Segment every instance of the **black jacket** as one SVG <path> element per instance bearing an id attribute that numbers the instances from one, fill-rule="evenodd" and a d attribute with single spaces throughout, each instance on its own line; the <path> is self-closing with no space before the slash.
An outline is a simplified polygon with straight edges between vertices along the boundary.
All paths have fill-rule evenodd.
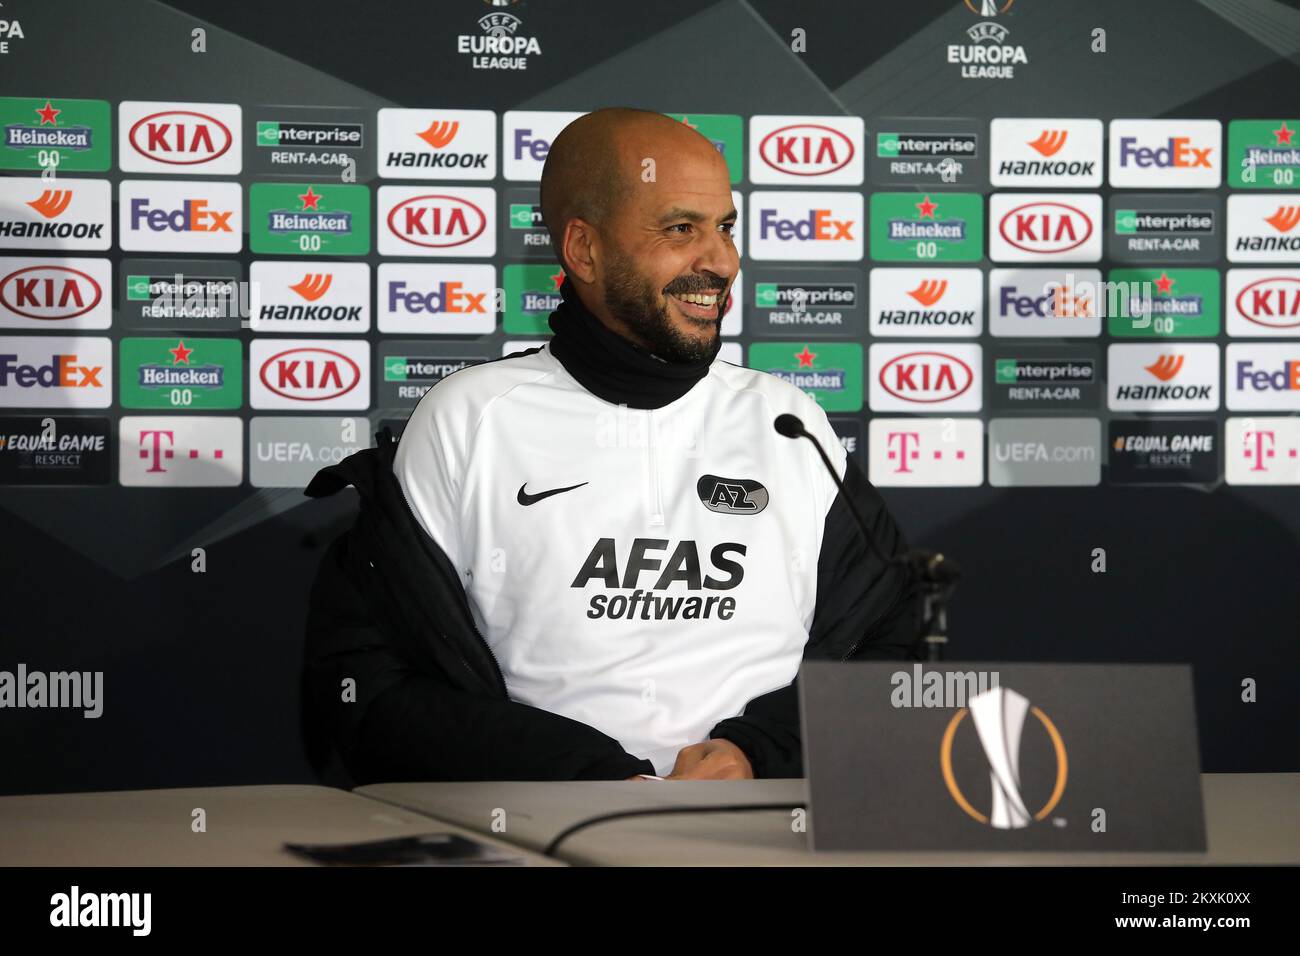
<path id="1" fill-rule="evenodd" d="M 319 498 L 355 486 L 362 507 L 354 525 L 327 548 L 312 588 L 306 629 L 305 678 L 311 718 L 321 723 L 356 783 L 413 780 L 527 780 L 622 779 L 637 773 L 655 773 L 651 762 L 626 753 L 618 741 L 583 723 L 509 699 L 496 659 L 475 627 L 461 583 L 450 562 L 414 519 L 391 467 L 397 443 L 386 428 L 377 435 L 378 444 L 318 472 L 304 493 Z M 861 536 L 841 495 L 828 513 L 819 563 L 817 608 L 804 659 L 919 658 L 917 593 L 899 567 L 884 568 Z M 803 770 L 796 682 L 753 699 L 741 715 L 720 721 L 709 736 L 731 740 L 746 753 L 757 777 L 801 777 Z M 880 498 L 850 457 L 845 483 L 887 554 L 901 554 L 905 543 Z"/>

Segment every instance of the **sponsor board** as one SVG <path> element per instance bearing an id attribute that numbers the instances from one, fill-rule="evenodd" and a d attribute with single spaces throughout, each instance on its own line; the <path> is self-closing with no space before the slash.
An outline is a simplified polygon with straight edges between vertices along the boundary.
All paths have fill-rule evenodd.
<path id="1" fill-rule="evenodd" d="M 1286 194 L 1236 194 L 1228 197 L 1226 255 L 1229 262 L 1275 262 L 1300 263 L 1300 196 L 1290 196 Z"/>
<path id="2" fill-rule="evenodd" d="M 380 177 L 412 180 L 492 180 L 497 169 L 496 142 L 496 112 L 487 110 L 380 108 L 378 112 L 378 135 L 377 166 Z"/>
<path id="3" fill-rule="evenodd" d="M 1115 269 L 1108 273 L 1108 291 L 1114 292 L 1105 305 L 1108 334 L 1114 337 L 1143 338 L 1215 337 L 1219 332 L 1221 323 L 1220 292 L 1220 275 L 1217 269 L 1150 268 L 1146 269 Z"/>
<path id="4" fill-rule="evenodd" d="M 1165 412 L 1217 410 L 1219 406 L 1219 346 L 1207 343 L 1189 344 L 1169 342 L 1157 344 L 1110 344 L 1107 353 L 1108 381 L 1108 405 L 1111 410 Z"/>
<path id="5" fill-rule="evenodd" d="M 66 172 L 106 172 L 111 166 L 111 108 L 106 100 L 36 97 L 6 97 L 0 97 L 0 169 L 31 171 L 50 170 L 59 177 Z"/>
<path id="6" fill-rule="evenodd" d="M 381 186 L 378 191 L 378 250 L 381 256 L 416 256 L 425 258 L 462 257 L 492 257 L 496 251 L 496 193 L 494 189 L 483 187 L 457 187 L 433 184 L 425 186 Z"/>
<path id="7" fill-rule="evenodd" d="M 757 260 L 822 261 L 859 261 L 863 255 L 863 199 L 861 193 L 796 191 L 755 191 L 749 195 L 748 222 L 749 257 Z"/>
<path id="8" fill-rule="evenodd" d="M 931 414 L 980 411 L 982 404 L 981 346 L 969 343 L 893 343 L 871 345 L 869 351 L 869 404 L 872 411 L 906 411 Z"/>
<path id="9" fill-rule="evenodd" d="M 111 325 L 113 305 L 110 260 L 100 258 L 0 257 L 0 327 L 45 332 L 53 332 L 71 329 L 107 329 Z"/>
<path id="10" fill-rule="evenodd" d="M 352 454 L 370 446 L 369 420 L 363 417 L 287 416 L 253 416 L 249 428 L 249 482 L 254 487 L 279 488 L 304 488 L 312 479 L 318 470 L 341 461 Z"/>
<path id="11" fill-rule="evenodd" d="M 1227 345 L 1225 361 L 1225 407 L 1232 411 L 1300 411 L 1300 343 L 1237 343 Z"/>
<path id="12" fill-rule="evenodd" d="M 120 341 L 118 376 L 121 407 L 129 409 L 204 410 L 228 410 L 241 408 L 243 403 L 243 367 L 242 344 L 238 339 L 220 339 L 173 337 L 146 338 L 130 336 Z"/>
<path id="13" fill-rule="evenodd" d="M 58 178 L 47 182 L 38 177 L 0 177 L 0 249 L 53 250 L 63 253 L 85 250 L 104 251 L 109 249 L 112 236 L 110 183 L 105 179 Z"/>
<path id="14" fill-rule="evenodd" d="M 0 415 L 0 486 L 33 486 L 106 485 L 110 483 L 110 419 L 102 417 L 53 415 L 24 416 Z"/>
<path id="15" fill-rule="evenodd" d="M 1225 427 L 1225 480 L 1230 485 L 1300 485 L 1300 418 L 1291 417 L 1228 417 Z"/>
<path id="16" fill-rule="evenodd" d="M 755 335 L 774 335 L 829 336 L 837 338 L 859 338 L 865 331 L 864 310 L 867 290 L 859 269 L 809 266 L 802 268 L 753 267 L 749 270 L 752 277 L 747 293 L 751 327 Z"/>
<path id="17" fill-rule="evenodd" d="M 1229 186 L 1238 189 L 1300 189 L 1300 123 L 1300 119 L 1282 119 L 1278 120 L 1231 120 L 1228 125 L 1228 150 L 1227 165 Z"/>
<path id="18" fill-rule="evenodd" d="M 983 331 L 984 309 L 983 273 L 978 269 L 956 268 L 880 268 L 870 269 L 870 331 L 872 336 L 895 337 L 976 337 Z"/>
<path id="19" fill-rule="evenodd" d="M 741 182 L 744 177 L 744 118 L 735 114 L 700 114 L 666 113 L 670 117 L 695 130 L 711 142 L 722 156 L 728 167 L 730 181 L 733 185 Z"/>
<path id="20" fill-rule="evenodd" d="M 111 339 L 103 337 L 24 336 L 0 336 L 0 407 L 34 408 L 107 408 L 113 403 L 113 369 Z"/>
<path id="21" fill-rule="evenodd" d="M 971 262 L 981 260 L 983 253 L 983 197 L 977 194 L 938 192 L 932 193 L 872 193 L 870 201 L 871 228 L 870 255 L 874 261 L 919 262 Z"/>
<path id="22" fill-rule="evenodd" d="M 243 420 L 238 417 L 204 416 L 123 416 L 119 422 L 119 483 L 128 487 L 233 487 L 241 484 L 243 467 Z"/>
<path id="23" fill-rule="evenodd" d="M 1121 193 L 1110 196 L 1107 224 L 1107 257 L 1121 262 L 1189 264 L 1217 262 L 1221 256 L 1223 239 L 1223 204 L 1219 196 L 1193 193 L 1171 194 Z"/>
<path id="24" fill-rule="evenodd" d="M 1219 187 L 1222 175 L 1222 132 L 1219 120 L 1147 119 L 1114 119 L 1109 125 L 1109 185 L 1119 188 L 1153 188 L 1170 189 Z"/>
<path id="25" fill-rule="evenodd" d="M 260 410 L 364 410 L 370 406 L 370 344 L 363 339 L 253 339 L 250 344 L 249 363 L 250 407 Z"/>
<path id="26" fill-rule="evenodd" d="M 216 331 L 237 331 L 250 308 L 239 262 L 225 259 L 159 259 L 127 258 L 119 264 L 119 314 L 122 326 L 128 329 L 161 329 Z"/>
<path id="27" fill-rule="evenodd" d="M 506 111 L 502 118 L 502 177 L 507 180 L 538 182 L 551 144 L 555 138 L 569 123 L 585 114 L 581 112 L 549 111 Z"/>
<path id="28" fill-rule="evenodd" d="M 336 178 L 342 182 L 369 182 L 375 175 L 374 111 L 340 107 L 277 106 L 253 106 L 245 112 L 246 134 L 251 145 L 247 172 L 256 176 L 286 176 L 301 180 Z"/>
<path id="29" fill-rule="evenodd" d="M 124 251 L 238 253 L 242 248 L 244 230 L 241 187 L 238 183 L 202 181 L 154 180 L 123 180 L 119 186 L 119 244 Z"/>
<path id="30" fill-rule="evenodd" d="M 876 131 L 870 161 L 870 176 L 873 183 L 889 186 L 929 186 L 953 184 L 969 188 L 985 186 L 983 126 L 973 120 L 938 118 L 925 119 L 896 117 L 877 119 L 870 127 Z"/>
<path id="31" fill-rule="evenodd" d="M 864 121 L 858 116 L 835 116 L 754 115 L 750 118 L 749 131 L 750 154 L 749 169 L 750 180 L 754 185 L 835 186 L 859 186 L 864 180 Z"/>
<path id="32" fill-rule="evenodd" d="M 863 400 L 862 378 L 863 372 L 862 346 L 858 343 L 830 342 L 810 342 L 754 343 L 748 349 L 748 366 L 771 374 L 803 390 L 827 412 L 856 412 L 862 408 Z"/>
<path id="33" fill-rule="evenodd" d="M 866 433 L 863 421 L 856 417 L 835 415 L 829 415 L 828 420 L 846 453 L 855 460 L 865 475 L 867 465 Z"/>
<path id="34" fill-rule="evenodd" d="M 542 260 L 554 263 L 557 259 L 553 250 L 549 233 L 542 218 L 538 189 L 513 188 L 506 190 L 500 234 L 502 248 L 500 252 L 508 258 Z"/>
<path id="35" fill-rule="evenodd" d="M 1211 484 L 1218 480 L 1220 468 L 1219 458 L 1218 423 L 1213 419 L 1180 418 L 1172 419 L 1111 420 L 1109 424 L 1108 484 L 1168 484 L 1172 483 Z"/>
<path id="36" fill-rule="evenodd" d="M 124 101 L 119 106 L 118 130 L 119 166 L 122 172 L 170 175 L 238 175 L 242 169 L 241 107 L 236 104 Z"/>
<path id="37" fill-rule="evenodd" d="M 383 408 L 413 408 L 429 389 L 454 372 L 491 359 L 491 347 L 472 342 L 415 340 L 384 340 L 379 346 L 376 369 L 377 405 Z"/>
<path id="38" fill-rule="evenodd" d="M 322 334 L 354 334 L 370 331 L 370 266 L 364 262 L 254 261 L 250 267 L 250 327 L 256 332 L 276 332 Z"/>
<path id="39" fill-rule="evenodd" d="M 1092 418 L 1055 418 L 995 418 L 989 422 L 988 473 L 989 485 L 996 487 L 1021 486 L 1094 486 L 1100 483 L 1102 454 L 1100 421 Z"/>
<path id="40" fill-rule="evenodd" d="M 290 183 L 253 183 L 249 193 L 250 249 L 257 254 L 330 256 L 360 256 L 370 252 L 370 192 L 366 185 Z"/>
<path id="41" fill-rule="evenodd" d="M 1102 254 L 1102 203 L 1100 195 L 1053 193 L 997 193 L 989 198 L 989 258 L 995 261 L 1016 262 L 1097 262 Z"/>
<path id="42" fill-rule="evenodd" d="M 990 387 L 990 404 L 993 409 L 1005 411 L 1096 409 L 1100 406 L 1102 372 L 1098 349 L 1093 346 L 1032 346 L 996 342 L 986 349 Z"/>
<path id="43" fill-rule="evenodd" d="M 990 124 L 990 182 L 995 187 L 1098 188 L 1102 182 L 1103 123 L 1096 119 L 1028 119 L 994 118 Z"/>
<path id="44" fill-rule="evenodd" d="M 402 334 L 489 334 L 496 329 L 496 268 L 491 265 L 448 263 L 382 263 L 378 272 L 378 315 L 380 332 Z"/>
<path id="45" fill-rule="evenodd" d="M 1269 268 L 1265 269 L 1231 269 L 1226 273 L 1224 303 L 1228 335 L 1236 337 L 1289 337 L 1300 336 L 1300 269 Z"/>
<path id="46" fill-rule="evenodd" d="M 1095 269 L 992 269 L 989 274 L 988 306 L 990 332 L 997 337 L 1096 337 L 1101 333 L 1102 289 L 1100 271 Z"/>
<path id="47" fill-rule="evenodd" d="M 984 439 L 982 420 L 967 418 L 873 418 L 868 422 L 868 478 L 873 485 L 880 487 L 972 487 L 980 485 L 983 479 Z"/>

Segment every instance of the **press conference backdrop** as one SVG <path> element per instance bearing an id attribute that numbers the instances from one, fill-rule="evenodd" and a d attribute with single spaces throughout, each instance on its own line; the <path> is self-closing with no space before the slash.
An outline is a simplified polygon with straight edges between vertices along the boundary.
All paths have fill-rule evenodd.
<path id="1" fill-rule="evenodd" d="M 1300 12 L 1276 2 L 763 2 L 446 2 L 233 4 L 211 0 L 8 0 L 0 11 L 0 262 L 0 551 L 4 566 L 0 670 L 103 672 L 102 716 L 55 708 L 0 709 L 4 793 L 334 779 L 301 721 L 297 679 L 308 588 L 324 545 L 351 520 L 353 495 L 308 502 L 300 490 L 316 469 L 368 444 L 376 425 L 402 422 L 426 388 L 453 370 L 545 339 L 560 277 L 538 215 L 537 184 L 549 141 L 579 113 L 616 104 L 666 111 L 717 143 L 731 171 L 743 268 L 723 325 L 725 359 L 782 375 L 817 397 L 915 545 L 941 549 L 968 568 L 951 616 L 954 659 L 1192 662 L 1205 770 L 1296 770 L 1297 680 L 1294 572 L 1300 564 L 1300 101 Z"/>

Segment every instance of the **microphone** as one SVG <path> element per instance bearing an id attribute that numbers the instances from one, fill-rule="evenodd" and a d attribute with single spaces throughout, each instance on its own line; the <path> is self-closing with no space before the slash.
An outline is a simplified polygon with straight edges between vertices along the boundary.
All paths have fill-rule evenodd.
<path id="1" fill-rule="evenodd" d="M 791 439 L 806 438 L 813 444 L 827 470 L 840 492 L 861 532 L 873 551 L 886 566 L 901 566 L 914 579 L 922 582 L 925 598 L 926 642 L 928 658 L 933 661 L 940 660 L 943 647 L 947 642 L 946 602 L 961 575 L 960 566 L 936 552 L 921 550 L 911 550 L 896 558 L 889 558 L 882 552 L 864 519 L 817 438 L 806 429 L 800 418 L 785 412 L 774 419 L 774 429 L 783 436 Z"/>

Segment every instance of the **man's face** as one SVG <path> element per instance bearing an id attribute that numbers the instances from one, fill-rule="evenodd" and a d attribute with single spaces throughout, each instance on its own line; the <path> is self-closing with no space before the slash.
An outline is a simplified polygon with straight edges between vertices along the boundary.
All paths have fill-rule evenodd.
<path id="1" fill-rule="evenodd" d="M 720 320 L 740 262 L 731 233 L 736 221 L 726 164 L 715 150 L 702 142 L 699 146 L 656 161 L 656 182 L 636 182 L 605 232 L 604 302 L 611 314 L 644 341 L 654 353 L 669 361 L 690 362 L 713 359 L 720 347 Z"/>

